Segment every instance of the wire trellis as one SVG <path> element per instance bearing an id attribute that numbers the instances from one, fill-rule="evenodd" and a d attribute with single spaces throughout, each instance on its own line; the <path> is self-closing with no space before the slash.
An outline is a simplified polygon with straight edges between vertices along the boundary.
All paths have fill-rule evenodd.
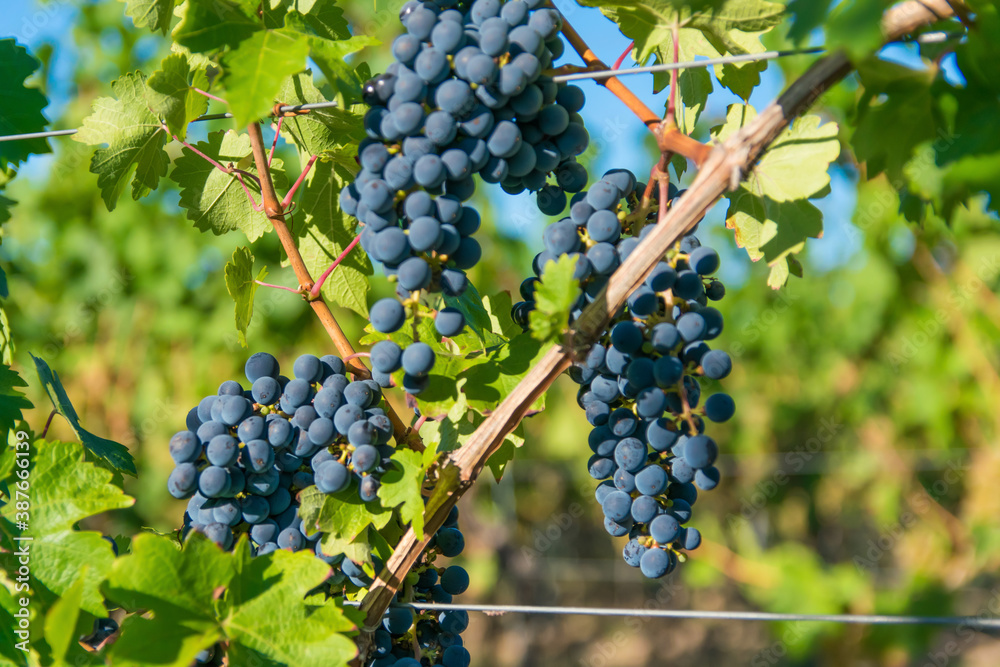
<path id="1" fill-rule="evenodd" d="M 411 602 L 392 605 L 416 610 L 437 611 L 457 610 L 480 612 L 490 615 L 515 614 L 544 615 L 574 615 L 612 617 L 656 618 L 766 622 L 786 621 L 791 622 L 824 622 L 859 625 L 909 626 L 928 625 L 966 627 L 970 629 L 1000 631 L 1000 618 L 973 616 L 933 616 L 865 614 L 809 614 L 750 611 L 715 611 L 660 609 L 631 609 L 599 607 L 508 605 L 455 604 Z M 344 602 L 349 606 L 359 606 L 360 602 Z"/>

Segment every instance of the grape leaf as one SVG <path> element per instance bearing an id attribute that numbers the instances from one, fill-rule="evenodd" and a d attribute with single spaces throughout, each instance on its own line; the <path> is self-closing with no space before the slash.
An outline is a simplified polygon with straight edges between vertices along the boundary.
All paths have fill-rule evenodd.
<path id="1" fill-rule="evenodd" d="M 840 154 L 840 145 L 837 138 L 838 130 L 836 123 L 830 122 L 820 125 L 821 117 L 814 115 L 807 115 L 799 118 L 774 141 L 755 166 L 748 179 L 746 187 L 752 192 L 779 202 L 810 198 L 825 190 L 830 184 L 829 166 Z M 756 117 L 756 111 L 750 106 L 739 104 L 729 106 L 725 125 L 712 129 L 715 137 L 722 142 Z"/>
<path id="2" fill-rule="evenodd" d="M 114 472 L 136 476 L 137 473 L 132 455 L 126 447 L 116 442 L 95 435 L 86 430 L 80 425 L 78 416 L 56 372 L 52 371 L 44 360 L 30 355 L 34 361 L 40 380 L 56 411 L 65 418 L 87 451 L 96 457 L 96 463 Z"/>
<path id="3" fill-rule="evenodd" d="M 170 25 L 176 0 L 119 0 L 126 3 L 126 14 L 133 19 L 133 23 L 136 28 L 147 28 L 154 33 L 159 31 L 166 35 Z"/>
<path id="4" fill-rule="evenodd" d="M 572 255 L 564 255 L 556 261 L 550 261 L 544 266 L 540 282 L 536 287 L 535 296 L 535 308 L 530 314 L 530 321 L 532 336 L 541 341 L 555 340 L 567 327 L 571 310 L 580 294 L 579 281 L 574 277 L 577 261 Z"/>
<path id="5" fill-rule="evenodd" d="M 788 5 L 787 10 L 793 17 L 788 33 L 788 38 L 797 45 L 801 44 L 806 41 L 812 31 L 822 26 L 833 0 L 792 0 Z"/>
<path id="6" fill-rule="evenodd" d="M 381 507 L 379 503 L 362 501 L 354 485 L 335 494 L 326 495 L 313 486 L 302 491 L 299 496 L 300 502 L 299 514 L 308 533 L 313 534 L 318 530 L 346 540 L 352 540 L 359 536 L 370 524 L 379 529 L 385 526 L 392 517 L 392 510 Z"/>
<path id="7" fill-rule="evenodd" d="M 881 20 L 884 11 L 891 3 L 886 0 L 847 0 L 837 4 L 824 22 L 826 47 L 831 50 L 843 49 L 854 62 L 861 61 L 882 46 L 884 40 L 881 30 Z"/>
<path id="8" fill-rule="evenodd" d="M 856 129 L 851 138 L 851 143 L 858 159 L 867 163 L 867 172 L 871 178 L 884 170 L 893 182 L 899 180 L 905 165 L 919 144 L 937 139 L 940 133 L 945 136 L 950 133 L 939 109 L 936 95 L 931 90 L 934 74 L 883 61 L 872 61 L 861 64 L 858 74 L 866 92 L 858 105 L 858 117 Z M 879 95 L 884 95 L 885 99 L 875 103 Z"/>
<path id="9" fill-rule="evenodd" d="M 244 126 L 269 114 L 285 79 L 305 68 L 309 47 L 307 39 L 293 32 L 280 30 L 267 30 L 253 34 L 223 58 L 224 71 L 223 83 L 228 93 L 229 107 L 234 116 L 234 122 L 239 126 Z"/>
<path id="10" fill-rule="evenodd" d="M 317 160 L 300 189 L 299 209 L 304 215 L 304 221 L 296 226 L 299 250 L 307 267 L 314 278 L 318 278 L 353 240 L 355 221 L 342 213 L 339 206 L 339 195 L 348 175 L 335 169 L 333 163 Z M 359 248 L 355 248 L 345 258 L 323 284 L 322 295 L 330 304 L 350 309 L 363 317 L 368 318 L 367 292 L 369 288 L 367 277 L 373 273 L 371 264 L 366 254 Z"/>
<path id="11" fill-rule="evenodd" d="M 330 40 L 342 40 L 351 38 L 349 25 L 342 9 L 334 3 L 321 0 L 298 0 L 295 4 L 295 10 L 301 15 L 301 19 L 315 35 Z"/>
<path id="12" fill-rule="evenodd" d="M 208 78 L 204 69 L 197 68 L 193 71 L 188 59 L 184 54 L 174 53 L 161 60 L 160 68 L 151 75 L 147 81 L 146 97 L 151 111 L 158 117 L 163 119 L 171 133 L 181 139 L 185 138 L 188 123 L 207 111 L 208 98 L 194 91 L 193 87 L 208 89 Z M 188 82 L 193 75 L 194 82 Z"/>
<path id="13" fill-rule="evenodd" d="M 0 365 L 0 443 L 7 443 L 8 434 L 23 417 L 22 410 L 30 409 L 35 407 L 17 387 L 26 387 L 27 383 L 13 369 L 6 365 Z"/>
<path id="14" fill-rule="evenodd" d="M 467 380 L 464 389 L 470 407 L 480 412 L 492 409 L 513 390 L 548 348 L 534 336 L 524 333 L 512 338 L 509 342 L 490 351 L 486 358 L 462 373 L 460 377 Z M 531 407 L 535 410 L 544 409 L 544 394 Z M 565 316 L 568 320 L 568 309 Z"/>
<path id="15" fill-rule="evenodd" d="M 17 44 L 13 38 L 0 40 L 0 88 L 3 92 L 4 102 L 0 110 L 0 135 L 41 132 L 48 122 L 41 111 L 49 104 L 44 94 L 36 88 L 25 87 L 24 82 L 41 64 L 30 55 L 26 48 Z M 32 154 L 47 153 L 51 151 L 46 138 L 37 138 L 17 141 L 0 142 L 0 168 L 7 162 L 19 163 Z"/>
<path id="16" fill-rule="evenodd" d="M 364 137 L 363 116 L 338 108 L 311 109 L 307 114 L 287 117 L 282 122 L 282 131 L 288 133 L 301 152 L 334 160 L 339 166 L 352 171 L 358 168 L 355 158 L 356 144 Z M 283 104 L 290 105 L 325 102 L 327 98 L 314 86 L 311 71 L 307 70 L 287 78 L 275 97 Z"/>
<path id="17" fill-rule="evenodd" d="M 186 0 L 181 9 L 181 21 L 174 29 L 172 35 L 174 41 L 194 52 L 211 52 L 226 46 L 235 47 L 263 27 L 252 15 L 260 4 L 255 0 Z"/>
<path id="18" fill-rule="evenodd" d="M 379 40 L 369 35 L 357 35 L 350 38 L 338 41 L 316 38 L 310 39 L 310 57 L 330 83 L 335 86 L 343 82 L 349 82 L 349 88 L 353 94 L 360 88 L 360 84 L 370 76 L 364 63 L 359 64 L 357 68 L 344 61 L 346 57 L 366 47 L 381 44 Z"/>
<path id="19" fill-rule="evenodd" d="M 701 114 L 706 107 L 709 94 L 713 91 L 713 86 L 711 76 L 705 68 L 683 70 L 678 77 L 678 128 L 683 134 L 691 135 L 694 131 Z"/>
<path id="20" fill-rule="evenodd" d="M 423 540 L 424 504 L 421 492 L 426 471 L 421 453 L 411 450 L 397 450 L 392 457 L 392 468 L 384 473 L 378 493 L 383 506 L 390 508 L 398 508 L 401 521 L 405 524 L 412 523 L 412 527 L 418 538 Z"/>
<path id="21" fill-rule="evenodd" d="M 152 620 L 143 619 L 136 627 L 126 626 L 120 639 L 111 649 L 114 664 L 148 664 L 148 655 L 157 655 L 158 664 L 189 665 L 198 651 L 220 640 L 228 641 L 229 664 L 272 666 L 295 664 L 345 665 L 357 651 L 345 634 L 355 629 L 333 602 L 320 606 L 306 605 L 304 595 L 324 581 L 330 569 L 308 551 L 299 553 L 279 552 L 252 559 L 244 537 L 231 553 L 223 552 L 195 532 L 180 550 L 170 538 L 141 534 L 133 543 L 133 553 L 118 560 L 105 588 L 110 598 L 131 609 L 141 605 L 154 613 Z M 145 651 L 137 642 L 147 643 Z"/>
<path id="22" fill-rule="evenodd" d="M 458 297 L 445 295 L 444 300 L 447 305 L 457 309 L 463 314 L 467 328 L 488 348 L 502 343 L 506 340 L 500 337 L 494 329 L 493 319 L 484 306 L 484 300 L 470 281 L 464 293 Z"/>
<path id="23" fill-rule="evenodd" d="M 184 148 L 169 177 L 181 187 L 180 205 L 187 210 L 187 218 L 193 221 L 196 228 L 219 235 L 238 229 L 242 231 L 250 241 L 256 240 L 272 227 L 264 212 L 255 211 L 236 174 L 224 173 L 188 148 Z M 231 165 L 254 174 L 256 170 L 252 156 L 249 137 L 231 130 L 209 133 L 208 141 L 195 143 L 195 148 L 225 166 Z M 272 179 L 276 188 L 288 187 L 280 159 L 275 159 L 271 164 Z M 244 177 L 244 182 L 257 203 L 261 201 L 260 189 L 252 179 Z"/>
<path id="24" fill-rule="evenodd" d="M 729 203 L 726 225 L 735 231 L 737 245 L 746 249 L 753 262 L 765 258 L 770 265 L 790 252 L 800 252 L 807 237 L 818 238 L 822 235 L 822 213 L 807 200 L 780 202 L 757 196 L 742 187 L 727 196 Z"/>
<path id="25" fill-rule="evenodd" d="M 7 578 L 5 570 L 0 569 L 0 664 L 4 667 L 12 667 L 34 663 L 26 662 L 26 654 L 16 646 L 21 640 L 14 632 L 19 620 L 13 615 L 21 608 L 17 599 L 21 597 L 21 592 L 15 592 L 15 582 Z M 30 647 L 27 642 L 23 645 Z"/>
<path id="26" fill-rule="evenodd" d="M 89 565 L 83 564 L 75 581 L 52 606 L 46 615 L 44 627 L 44 635 L 56 665 L 64 661 L 72 643 L 76 643 L 74 635 L 79 615 Z"/>
<path id="27" fill-rule="evenodd" d="M 111 473 L 84 460 L 84 450 L 77 444 L 54 441 L 36 440 L 30 453 L 31 509 L 27 535 L 33 538 L 30 542 L 14 543 L 14 548 L 27 544 L 31 554 L 30 588 L 48 604 L 68 592 L 83 576 L 80 608 L 96 616 L 107 616 L 99 587 L 108 574 L 115 559 L 111 547 L 99 532 L 74 530 L 75 524 L 88 517 L 111 510 L 130 507 L 135 501 L 112 483 Z M 15 503 L 9 502 L 0 511 L 4 521 L 0 523 L 9 540 L 13 534 L 17 511 Z M 83 562 L 89 566 L 81 576 L 80 566 Z M 8 478 L 8 484 L 12 486 L 15 480 L 13 476 Z"/>
<path id="28" fill-rule="evenodd" d="M 98 98 L 93 105 L 93 113 L 85 118 L 79 132 L 73 136 L 73 140 L 88 144 L 107 144 L 107 148 L 98 148 L 91 161 L 90 172 L 97 174 L 103 200 L 109 211 L 113 210 L 130 181 L 132 185 L 132 197 L 135 201 L 147 195 L 157 187 L 160 177 L 166 175 L 169 159 L 163 148 L 168 138 L 158 118 L 149 110 L 145 95 L 147 89 L 144 74 L 136 72 L 123 75 L 111 85 L 116 98 Z"/>
<path id="29" fill-rule="evenodd" d="M 263 558 L 250 558 L 248 549 L 242 549 L 247 564 L 239 570 L 230 587 L 229 614 L 223 619 L 222 626 L 230 644 L 228 659 L 230 664 L 276 667 L 287 665 L 345 665 L 357 655 L 357 647 L 345 634 L 353 631 L 355 627 L 332 601 L 322 606 L 305 605 L 303 599 L 308 592 L 322 583 L 328 575 L 330 568 L 308 551 L 295 553 L 279 550 Z"/>
<path id="30" fill-rule="evenodd" d="M 232 259 L 225 267 L 225 280 L 228 292 L 235 301 L 235 320 L 239 342 L 244 348 L 248 347 L 246 333 L 253 315 L 254 299 L 258 286 L 256 282 L 264 279 L 268 273 L 265 265 L 254 279 L 253 270 L 254 257 L 247 247 L 239 247 L 234 252 Z"/>

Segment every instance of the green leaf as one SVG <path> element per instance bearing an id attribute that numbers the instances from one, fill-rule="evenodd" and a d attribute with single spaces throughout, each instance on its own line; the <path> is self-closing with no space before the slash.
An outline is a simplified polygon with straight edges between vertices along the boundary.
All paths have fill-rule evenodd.
<path id="1" fill-rule="evenodd" d="M 305 264 L 315 278 L 320 276 L 354 239 L 356 221 L 343 214 L 339 206 L 339 195 L 348 175 L 337 171 L 331 162 L 317 161 L 300 188 L 299 210 L 304 214 L 304 223 L 297 225 L 298 245 Z M 368 277 L 374 272 L 366 253 L 356 247 L 344 259 L 324 283 L 321 292 L 327 303 L 350 309 L 363 317 L 368 318 L 367 294 L 369 287 Z"/>
<path id="2" fill-rule="evenodd" d="M 219 235 L 238 229 L 242 231 L 250 241 L 254 241 L 270 230 L 271 225 L 263 211 L 255 211 L 236 174 L 222 172 L 202 157 L 185 147 L 169 177 L 181 187 L 180 205 L 187 210 L 187 218 L 193 221 L 196 228 Z M 249 137 L 231 130 L 210 133 L 207 141 L 193 144 L 199 151 L 225 166 L 231 165 L 256 175 Z M 275 159 L 271 164 L 272 179 L 276 188 L 288 187 L 280 159 Z M 243 181 L 257 203 L 261 202 L 260 189 L 252 179 L 244 177 Z"/>
<path id="3" fill-rule="evenodd" d="M 815 115 L 807 115 L 799 118 L 774 141 L 752 170 L 745 187 L 752 192 L 779 202 L 805 199 L 815 196 L 830 185 L 829 166 L 839 156 L 840 148 L 837 123 L 830 122 L 820 125 L 822 119 Z M 729 106 L 726 124 L 713 132 L 721 142 L 756 117 L 756 111 L 751 107 L 739 103 Z"/>
<path id="4" fill-rule="evenodd" d="M 0 365 L 0 442 L 6 443 L 9 431 L 13 429 L 18 422 L 23 420 L 23 410 L 35 407 L 18 388 L 28 386 L 15 370 L 6 365 Z"/>
<path id="5" fill-rule="evenodd" d="M 349 541 L 355 539 L 369 526 L 373 526 L 377 529 L 384 527 L 392 517 L 392 509 L 384 508 L 377 502 L 365 502 L 360 499 L 356 487 L 353 485 L 335 494 L 323 494 L 315 486 L 309 487 L 300 493 L 300 505 L 299 514 L 308 533 L 313 534 L 318 530 Z"/>
<path id="6" fill-rule="evenodd" d="M 535 290 L 535 308 L 530 314 L 530 323 L 532 335 L 540 341 L 555 340 L 567 327 L 572 307 L 580 295 L 579 281 L 574 278 L 577 261 L 572 255 L 564 255 L 556 261 L 550 260 L 543 268 L 541 279 Z"/>
<path id="7" fill-rule="evenodd" d="M 113 484 L 111 473 L 84 460 L 84 451 L 78 444 L 35 440 L 30 455 L 31 509 L 27 534 L 33 540 L 26 543 L 32 555 L 31 590 L 52 600 L 64 595 L 82 578 L 83 586 L 79 608 L 98 616 L 105 616 L 106 612 L 99 587 L 107 576 L 115 559 L 111 547 L 99 532 L 74 530 L 75 524 L 87 518 L 107 511 L 129 507 L 135 502 Z M 13 535 L 18 518 L 15 504 L 11 501 L 1 509 L 3 530 L 9 536 Z M 80 572 L 81 563 L 89 566 L 84 574 Z M 16 478 L 13 474 L 7 481 L 12 487 Z"/>
<path id="8" fill-rule="evenodd" d="M 147 28 L 154 33 L 159 31 L 166 35 L 170 25 L 176 0 L 119 0 L 126 3 L 126 14 L 133 19 L 133 23 L 136 28 Z"/>
<path id="9" fill-rule="evenodd" d="M 149 110 L 145 95 L 147 90 L 144 74 L 136 72 L 123 75 L 111 85 L 116 98 L 98 98 L 93 105 L 93 113 L 85 118 L 79 132 L 73 136 L 73 140 L 92 145 L 107 144 L 107 148 L 98 148 L 91 161 L 90 172 L 97 174 L 103 201 L 111 212 L 131 181 L 132 197 L 135 201 L 147 195 L 157 187 L 160 177 L 166 175 L 169 160 L 164 148 L 167 138 L 158 118 Z"/>
<path id="10" fill-rule="evenodd" d="M 868 61 L 859 67 L 859 77 L 865 88 L 865 95 L 858 105 L 857 127 L 850 141 L 858 159 L 867 163 L 869 179 L 885 170 L 892 181 L 901 178 L 904 166 L 919 145 L 949 134 L 938 107 L 938 101 L 931 89 L 934 75 L 927 71 L 918 71 L 899 65 L 882 61 Z"/>
<path id="11" fill-rule="evenodd" d="M 793 15 L 792 24 L 788 32 L 788 38 L 797 45 L 801 44 L 806 41 L 812 31 L 822 26 L 833 0 L 792 0 L 787 7 L 788 12 Z"/>
<path id="12" fill-rule="evenodd" d="M 148 655 L 156 655 L 158 665 L 188 666 L 198 651 L 220 640 L 228 642 L 228 664 L 272 666 L 287 665 L 344 665 L 356 655 L 356 647 L 346 635 L 356 629 L 332 601 L 321 606 L 306 604 L 304 596 L 325 581 L 330 568 L 308 551 L 293 553 L 282 551 L 252 559 L 245 537 L 238 542 L 232 554 L 224 552 L 195 532 L 180 550 L 170 538 L 141 534 L 134 542 L 132 555 L 119 559 L 105 588 L 109 597 L 130 609 L 142 606 L 153 612 L 153 617 L 124 626 L 121 639 L 111 648 L 112 664 L 149 665 Z"/>
<path id="13" fill-rule="evenodd" d="M 364 79 L 353 66 L 344 61 L 346 57 L 369 46 L 380 45 L 380 41 L 371 35 L 358 35 L 350 38 L 337 41 L 327 39 L 315 38 L 310 39 L 310 56 L 330 83 L 335 86 L 340 82 L 350 82 L 352 87 L 357 88 Z"/>
<path id="14" fill-rule="evenodd" d="M 806 238 L 819 238 L 822 233 L 822 212 L 807 200 L 776 202 L 772 199 L 758 197 L 742 187 L 728 195 L 729 203 L 726 222 L 728 228 L 734 229 L 737 245 L 746 249 L 752 261 L 763 258 L 773 267 L 779 263 L 787 275 L 786 255 L 802 251 Z"/>
<path id="15" fill-rule="evenodd" d="M 511 316 L 511 308 L 513 303 L 511 294 L 505 290 L 490 296 L 484 297 L 482 301 L 490 321 L 490 331 L 500 337 L 509 340 L 523 333 L 521 327 L 514 322 Z"/>
<path id="16" fill-rule="evenodd" d="M 184 54 L 174 53 L 161 60 L 160 68 L 148 78 L 146 96 L 150 110 L 158 117 L 163 119 L 171 133 L 181 139 L 185 138 L 188 123 L 208 110 L 208 98 L 194 91 L 192 87 L 208 88 L 208 79 L 203 69 L 195 69 L 193 73 L 189 60 Z M 188 80 L 193 74 L 199 85 L 193 86 Z"/>
<path id="17" fill-rule="evenodd" d="M 854 62 L 858 62 L 880 48 L 884 42 L 881 30 L 881 21 L 883 12 L 891 3 L 881 0 L 844 0 L 835 7 L 825 22 L 825 44 L 830 50 L 843 49 Z"/>
<path id="18" fill-rule="evenodd" d="M 0 40 L 0 89 L 3 93 L 3 104 L 0 108 L 0 135 L 41 132 L 48 122 L 41 111 L 49 104 L 44 94 L 36 88 L 25 87 L 24 82 L 41 64 L 30 55 L 26 48 L 17 44 L 13 38 Z M 32 154 L 47 153 L 51 151 L 46 139 L 38 138 L 18 141 L 0 142 L 0 168 L 7 162 L 19 163 Z"/>
<path id="19" fill-rule="evenodd" d="M 133 539 L 131 554 L 117 558 L 104 588 L 107 596 L 128 610 L 151 609 L 159 614 L 169 612 L 193 621 L 214 621 L 214 602 L 220 589 L 228 585 L 235 572 L 232 555 L 224 552 L 197 532 L 193 533 L 181 549 L 173 539 L 142 532 Z"/>
<path id="20" fill-rule="evenodd" d="M 268 270 L 263 266 L 255 279 L 253 275 L 253 269 L 254 257 L 248 248 L 240 247 L 235 250 L 232 259 L 225 267 L 225 278 L 227 289 L 235 302 L 235 321 L 240 343 L 244 348 L 248 347 L 246 335 L 253 313 L 254 298 L 258 287 L 256 282 L 265 279 Z"/>
<path id="21" fill-rule="evenodd" d="M 471 408 L 480 412 L 492 409 L 512 391 L 549 347 L 530 334 L 522 333 L 510 340 L 510 342 L 492 350 L 484 360 L 461 373 L 460 377 L 466 380 L 463 390 L 468 399 Z M 532 409 L 539 410 L 544 408 L 544 394 L 533 404 Z"/>
<path id="22" fill-rule="evenodd" d="M 44 634 L 46 642 L 49 646 L 53 658 L 57 664 L 65 661 L 70 647 L 77 640 L 74 636 L 83 596 L 83 592 L 89 566 L 84 563 L 80 569 L 79 577 L 53 605 L 46 615 L 44 629 Z"/>
<path id="23" fill-rule="evenodd" d="M 444 300 L 446 305 L 458 309 L 463 315 L 467 326 L 483 344 L 489 347 L 502 343 L 505 339 L 498 336 L 494 326 L 494 318 L 485 308 L 484 300 L 471 281 L 466 290 L 458 297 L 445 295 Z M 518 334 L 521 328 L 517 327 Z M 509 320 L 509 307 L 507 314 Z"/>
<path id="24" fill-rule="evenodd" d="M 398 508 L 401 521 L 405 524 L 410 524 L 419 539 L 423 539 L 424 511 L 424 504 L 421 492 L 426 471 L 421 453 L 411 450 L 397 450 L 392 457 L 392 468 L 384 473 L 381 480 L 381 485 L 377 493 L 383 505 L 388 508 Z"/>
<path id="25" fill-rule="evenodd" d="M 240 43 L 238 47 L 223 58 L 225 74 L 223 80 L 234 121 L 238 126 L 244 126 L 268 115 L 286 78 L 304 69 L 309 50 L 308 40 L 294 32 L 279 30 L 269 30 L 256 33 Z"/>
<path id="26" fill-rule="evenodd" d="M 88 452 L 97 457 L 96 463 L 112 471 L 137 476 L 133 457 L 126 447 L 116 442 L 95 435 L 86 430 L 80 425 L 78 416 L 56 372 L 52 371 L 44 360 L 31 355 L 41 382 L 54 407 L 67 421 Z"/>
<path id="27" fill-rule="evenodd" d="M 328 40 L 344 40 L 352 38 L 348 22 L 342 9 L 334 3 L 321 0 L 297 0 L 295 8 L 302 20 L 314 34 Z"/>
<path id="28" fill-rule="evenodd" d="M 287 117 L 283 120 L 282 131 L 288 133 L 301 152 L 311 155 L 317 155 L 334 160 L 339 166 L 352 171 L 358 168 L 355 159 L 357 142 L 364 137 L 363 116 L 337 108 L 312 109 L 306 114 Z M 275 97 L 283 104 L 290 105 L 325 102 L 327 98 L 314 86 L 311 71 L 307 70 L 287 78 Z"/>
<path id="29" fill-rule="evenodd" d="M 194 52 L 208 52 L 217 50 L 226 46 L 235 47 L 263 27 L 252 15 L 260 3 L 255 0 L 186 0 L 181 9 L 181 21 L 174 29 L 172 35 L 175 42 Z"/>
<path id="30" fill-rule="evenodd" d="M 223 628 L 230 643 L 228 654 L 229 664 L 275 667 L 290 665 L 345 665 L 357 655 L 356 645 L 344 634 L 356 629 L 336 605 L 331 602 L 319 607 L 306 606 L 303 602 L 306 593 L 320 585 L 329 574 L 329 567 L 308 551 L 293 553 L 279 550 L 263 558 L 252 558 L 232 582 L 231 612 L 223 621 Z"/>
<path id="31" fill-rule="evenodd" d="M 700 117 L 707 105 L 708 96 L 713 90 L 711 76 L 706 68 L 683 70 L 678 77 L 678 127 L 682 133 L 689 135 L 693 133 Z"/>

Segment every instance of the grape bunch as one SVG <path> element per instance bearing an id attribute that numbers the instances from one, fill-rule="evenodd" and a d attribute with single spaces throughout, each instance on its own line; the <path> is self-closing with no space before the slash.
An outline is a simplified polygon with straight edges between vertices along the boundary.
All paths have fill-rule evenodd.
<path id="1" fill-rule="evenodd" d="M 658 263 L 643 285 L 628 297 L 627 304 L 584 358 L 569 368 L 569 376 L 581 386 L 577 399 L 592 427 L 588 442 L 593 453 L 587 464 L 590 475 L 600 482 L 595 494 L 605 516 L 605 529 L 613 536 L 630 538 L 623 551 L 624 560 L 650 578 L 659 578 L 675 569 L 681 551 L 697 549 L 702 539 L 698 529 L 688 526 L 698 489 L 712 490 L 721 477 L 714 464 L 718 454 L 717 442 L 705 434 L 705 420 L 724 423 L 734 415 L 735 405 L 729 394 L 715 393 L 702 402 L 700 378 L 719 380 L 729 375 L 733 364 L 726 351 L 710 349 L 708 342 L 722 333 L 723 315 L 708 303 L 724 297 L 724 285 L 710 276 L 719 268 L 719 255 L 688 234 Z M 655 211 L 636 221 L 641 185 L 627 170 L 612 170 L 586 192 L 574 197 L 570 216 L 548 226 L 543 235 L 545 250 L 534 259 L 535 274 L 540 276 L 546 263 L 567 254 L 577 257 L 576 275 L 583 291 L 570 318 L 574 321 L 601 290 L 611 274 L 655 225 Z M 526 327 L 538 278 L 529 278 L 520 286 L 523 300 L 511 309 L 515 321 Z M 671 188 L 671 199 L 684 194 Z M 645 223 L 637 235 L 633 233 L 639 222 Z"/>
<path id="2" fill-rule="evenodd" d="M 177 433 L 170 439 L 170 453 L 176 465 L 168 479 L 168 490 L 175 498 L 189 498 L 184 529 L 200 532 L 225 549 L 231 548 L 237 535 L 247 533 L 258 555 L 281 548 L 296 551 L 309 547 L 321 554 L 318 545 L 319 533 L 307 537 L 298 514 L 297 492 L 312 486 L 329 495 L 353 488 L 364 502 L 375 501 L 382 474 L 394 450 L 389 444 L 393 434 L 391 422 L 380 405 L 382 388 L 372 380 L 349 381 L 343 361 L 335 356 L 302 355 L 294 362 L 294 380 L 281 375 L 277 360 L 268 353 L 256 353 L 247 360 L 245 371 L 250 390 L 232 380 L 222 383 L 216 395 L 205 397 L 187 416 L 187 429 Z"/>
<path id="3" fill-rule="evenodd" d="M 375 330 L 391 334 L 406 322 L 406 304 L 414 308 L 421 291 L 459 297 L 469 284 L 465 272 L 479 262 L 483 250 L 474 236 L 480 225 L 479 213 L 463 203 L 475 192 L 475 175 L 512 193 L 534 191 L 541 211 L 554 215 L 566 206 L 566 192 L 579 192 L 587 183 L 586 169 L 575 160 L 586 148 L 590 139 L 578 113 L 585 101 L 580 88 L 556 83 L 543 74 L 562 53 L 561 15 L 538 0 L 409 1 L 399 14 L 406 31 L 393 42 L 394 63 L 364 85 L 363 100 L 371 107 L 364 119 L 367 137 L 359 145 L 360 174 L 340 194 L 341 209 L 361 222 L 360 246 L 397 284 L 398 299 L 386 298 L 374 304 L 370 316 Z M 388 374 L 404 368 L 404 386 L 412 395 L 421 392 L 434 359 L 425 345 L 408 360 L 402 351 L 387 345 L 376 366 L 377 380 L 385 387 Z M 466 324 L 459 310 L 443 307 L 435 316 L 435 330 L 444 337 L 457 335 Z"/>
<path id="4" fill-rule="evenodd" d="M 381 628 L 374 632 L 374 656 L 368 667 L 422 667 L 426 665 L 442 665 L 446 667 L 469 667 L 471 660 L 469 652 L 463 645 L 461 634 L 468 626 L 469 618 L 467 612 L 459 610 L 433 611 L 416 611 L 406 606 L 393 606 L 388 609 Z M 464 537 L 458 527 L 458 509 L 453 507 L 446 521 L 435 535 L 421 559 L 407 577 L 406 588 L 412 591 L 411 602 L 451 603 L 454 596 L 461 594 L 468 588 L 470 580 L 465 568 L 455 565 L 443 567 L 434 564 L 438 557 L 452 558 L 459 555 L 465 547 Z M 420 647 L 420 659 L 415 655 L 414 646 Z"/>

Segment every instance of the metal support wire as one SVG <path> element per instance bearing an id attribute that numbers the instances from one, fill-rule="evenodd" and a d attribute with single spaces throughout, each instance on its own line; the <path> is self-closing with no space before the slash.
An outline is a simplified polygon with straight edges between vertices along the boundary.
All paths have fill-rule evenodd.
<path id="1" fill-rule="evenodd" d="M 855 614 L 811 614 L 777 613 L 754 611 L 712 611 L 657 609 L 624 609 L 618 608 L 503 605 L 451 604 L 412 602 L 392 605 L 418 610 L 437 611 L 458 610 L 482 612 L 491 615 L 511 613 L 547 615 L 577 615 L 611 617 L 632 617 L 771 622 L 780 621 L 811 622 L 825 622 L 860 625 L 897 625 L 901 626 L 930 625 L 967 627 L 971 629 L 1000 631 L 1000 617 L 983 618 L 976 616 L 954 616 L 948 617 L 932 616 Z M 347 601 L 346 606 L 357 606 L 361 603 Z"/>
<path id="2" fill-rule="evenodd" d="M 54 137 L 71 135 L 77 133 L 79 129 L 64 129 L 33 133 L 20 134 L 0 136 L 0 142 Z M 335 101 L 294 105 L 283 105 L 278 110 L 283 114 L 316 109 L 329 108 L 338 106 Z M 197 122 L 233 118 L 232 113 L 207 114 L 196 118 L 190 122 Z"/>

